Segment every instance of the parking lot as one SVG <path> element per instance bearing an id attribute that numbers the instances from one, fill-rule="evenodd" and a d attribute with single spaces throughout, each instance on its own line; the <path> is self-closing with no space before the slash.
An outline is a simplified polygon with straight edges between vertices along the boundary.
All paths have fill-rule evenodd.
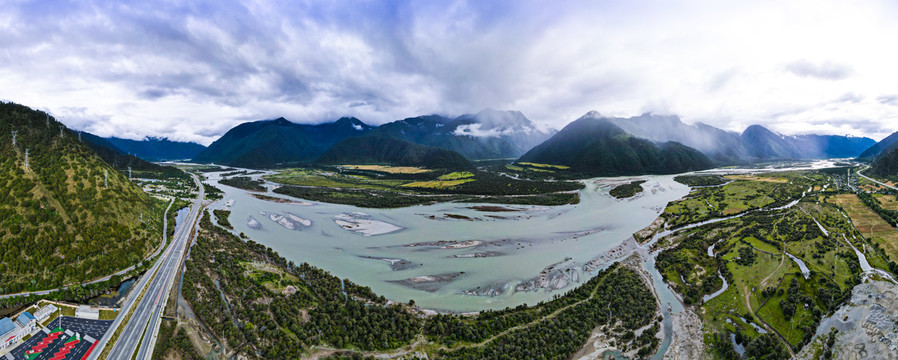
<path id="1" fill-rule="evenodd" d="M 77 333 L 81 335 L 81 339 L 79 343 L 72 348 L 70 352 L 63 359 L 80 359 L 85 355 L 92 345 L 93 341 L 100 339 L 105 333 L 113 321 L 111 320 L 94 320 L 63 316 L 52 321 L 47 327 L 51 332 L 58 327 L 63 329 L 66 333 L 59 336 L 53 341 L 36 357 L 31 360 L 41 360 L 50 359 L 59 352 L 70 338 L 69 334 L 73 334 Z M 12 351 L 10 353 L 15 360 L 26 359 L 25 353 L 46 338 L 47 334 L 40 330 L 36 334 Z"/>

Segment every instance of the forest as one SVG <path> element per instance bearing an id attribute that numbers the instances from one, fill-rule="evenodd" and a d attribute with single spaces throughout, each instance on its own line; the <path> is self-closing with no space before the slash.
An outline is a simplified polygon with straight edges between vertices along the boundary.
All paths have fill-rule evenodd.
<path id="1" fill-rule="evenodd" d="M 628 198 L 634 196 L 638 193 L 643 191 L 641 184 L 647 182 L 644 180 L 638 180 L 625 184 L 619 185 L 613 188 L 608 193 L 618 199 Z"/>
<path id="2" fill-rule="evenodd" d="M 344 349 L 330 358 L 360 358 L 358 351 L 388 351 L 412 344 L 416 337 L 423 336 L 425 343 L 419 345 L 433 358 L 529 358 L 566 359 L 579 350 L 592 330 L 601 326 L 614 337 L 621 348 L 642 349 L 640 354 L 648 354 L 658 347 L 658 307 L 644 280 L 634 271 L 621 265 L 613 265 L 577 288 L 546 302 L 531 306 L 521 306 L 469 316 L 447 314 L 421 317 L 412 305 L 400 303 L 387 304 L 386 299 L 346 279 L 340 279 L 307 264 L 297 265 L 284 259 L 271 249 L 249 240 L 244 241 L 212 223 L 208 213 L 201 219 L 201 228 L 190 259 L 186 263 L 184 294 L 200 319 L 230 348 L 249 358 L 297 358 L 314 353 L 318 349 Z M 647 329 L 638 338 L 633 331 L 642 328 Z M 566 330 L 571 336 L 549 336 Z M 220 288 L 210 279 L 218 279 Z"/>
<path id="3" fill-rule="evenodd" d="M 93 149 L 78 140 L 78 135 L 44 113 L 11 103 L 0 103 L 0 293 L 13 293 L 28 290 L 40 290 L 92 280 L 140 263 L 160 243 L 163 212 L 168 203 L 151 197 L 98 157 Z M 12 144 L 12 131 L 16 131 L 16 145 Z M 28 153 L 28 166 L 24 165 L 26 149 Z"/>
<path id="4" fill-rule="evenodd" d="M 234 176 L 236 177 L 224 178 L 219 181 L 222 184 L 246 190 L 253 191 L 265 191 L 266 189 L 263 185 L 264 182 L 260 180 L 255 180 L 247 176 Z"/>

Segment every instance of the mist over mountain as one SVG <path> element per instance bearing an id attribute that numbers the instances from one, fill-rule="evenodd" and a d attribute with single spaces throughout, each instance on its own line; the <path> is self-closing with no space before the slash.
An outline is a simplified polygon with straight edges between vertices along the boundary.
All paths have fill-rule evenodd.
<path id="1" fill-rule="evenodd" d="M 382 125 L 375 130 L 375 134 L 402 139 L 415 143 L 437 147 L 457 152 L 471 160 L 507 158 L 517 158 L 550 137 L 552 133 L 541 130 L 530 120 L 519 111 L 501 111 L 488 109 L 475 114 L 468 114 L 453 118 L 436 115 L 431 115 L 408 118 Z"/>
<path id="2" fill-rule="evenodd" d="M 743 145 L 739 134 L 722 130 L 712 126 L 701 123 L 690 125 L 684 123 L 676 116 L 660 116 L 647 113 L 639 116 L 628 118 L 609 117 L 607 119 L 627 132 L 639 137 L 658 142 L 675 141 L 700 151 L 713 160 L 720 163 L 737 163 L 746 161 L 749 157 L 748 152 Z"/>
<path id="3" fill-rule="evenodd" d="M 631 134 L 657 142 L 675 141 L 701 151 L 711 159 L 721 164 L 749 163 L 754 161 L 835 158 L 855 157 L 875 143 L 871 138 L 831 135 L 804 135 L 788 136 L 776 133 L 760 125 L 752 125 L 745 129 L 742 134 L 727 131 L 702 123 L 686 124 L 676 116 L 662 116 L 650 114 L 644 114 L 639 116 L 628 118 L 607 118 L 612 122 Z"/>
<path id="4" fill-rule="evenodd" d="M 206 148 L 205 146 L 190 142 L 173 141 L 163 138 L 148 137 L 142 140 L 137 140 L 125 139 L 114 137 L 109 137 L 105 139 L 126 154 L 131 154 L 148 161 L 157 161 L 180 160 L 192 159 Z"/>
<path id="5" fill-rule="evenodd" d="M 590 112 L 568 125 L 548 140 L 534 148 L 521 157 L 518 161 L 570 166 L 571 170 L 592 176 L 607 176 L 678 173 L 709 168 L 713 166 L 712 161 L 699 151 L 679 143 L 670 141 L 657 144 L 649 140 L 633 136 L 616 125 L 609 119 L 601 116 L 596 112 Z"/>
<path id="6" fill-rule="evenodd" d="M 869 138 L 833 135 L 805 135 L 787 136 L 773 132 L 759 125 L 752 125 L 742 133 L 743 144 L 751 156 L 760 160 L 844 158 L 855 157 L 874 144 L 875 140 Z"/>

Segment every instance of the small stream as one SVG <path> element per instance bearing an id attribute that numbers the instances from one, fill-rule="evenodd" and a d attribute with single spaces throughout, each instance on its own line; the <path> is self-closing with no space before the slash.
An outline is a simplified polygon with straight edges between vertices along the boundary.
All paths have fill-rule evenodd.
<path id="1" fill-rule="evenodd" d="M 723 282 L 721 289 L 711 294 L 703 296 L 703 302 L 706 302 L 718 296 L 724 292 L 728 289 L 728 283 L 726 279 L 718 272 L 718 276 Z"/>
<path id="2" fill-rule="evenodd" d="M 801 271 L 804 278 L 808 279 L 810 275 L 810 270 L 802 260 L 787 252 L 783 251 L 783 253 L 792 259 L 799 267 Z"/>

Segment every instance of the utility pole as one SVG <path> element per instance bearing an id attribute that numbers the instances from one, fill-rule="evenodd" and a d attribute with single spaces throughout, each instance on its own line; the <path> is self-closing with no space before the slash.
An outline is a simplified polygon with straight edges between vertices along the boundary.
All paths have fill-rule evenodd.
<path id="1" fill-rule="evenodd" d="M 16 144 L 16 140 L 17 132 L 19 131 L 11 131 L 12 137 L 12 144 L 15 148 Z"/>

